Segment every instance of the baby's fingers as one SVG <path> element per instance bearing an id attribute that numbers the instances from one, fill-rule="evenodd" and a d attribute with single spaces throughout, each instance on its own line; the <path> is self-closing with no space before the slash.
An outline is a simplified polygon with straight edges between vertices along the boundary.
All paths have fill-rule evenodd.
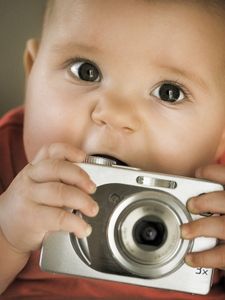
<path id="1" fill-rule="evenodd" d="M 200 195 L 201 196 L 194 197 L 190 199 L 187 203 L 187 207 L 190 212 L 194 214 L 199 214 L 208 212 L 221 214 L 225 214 L 225 191 L 215 191 L 217 192 L 212 192 Z"/>
<path id="2" fill-rule="evenodd" d="M 57 207 L 62 208 L 66 207 L 72 209 L 81 211 L 84 214 L 91 217 L 96 215 L 98 211 L 98 206 L 96 202 L 87 194 L 81 190 L 75 187 L 67 185 L 63 183 L 57 182 L 51 182 L 49 183 L 34 184 L 32 189 L 34 196 L 35 194 L 34 201 L 37 203 L 43 205 Z"/>
<path id="3" fill-rule="evenodd" d="M 189 223 L 183 224 L 181 228 L 182 233 L 182 237 L 185 239 L 192 239 L 198 237 L 214 237 L 221 240 L 225 239 L 225 216 L 213 216 L 209 217 L 205 217 Z"/>
<path id="4" fill-rule="evenodd" d="M 76 148 L 69 144 L 63 143 L 52 143 L 54 144 L 47 145 L 42 147 L 36 155 L 34 159 L 32 160 L 32 164 L 35 164 L 43 160 L 51 158 L 51 159 L 66 160 L 73 162 L 83 162 L 85 158 L 85 153 L 81 150 Z"/>
<path id="5" fill-rule="evenodd" d="M 62 182 L 66 184 L 76 186 L 88 193 L 93 193 L 96 189 L 95 185 L 91 180 L 89 176 L 85 171 L 75 164 L 67 161 L 61 160 L 57 160 L 47 159 L 49 160 L 44 160 L 34 165 L 30 165 L 28 169 L 28 175 L 31 179 L 37 183 L 52 182 Z"/>
<path id="6" fill-rule="evenodd" d="M 196 170 L 196 177 L 213 181 L 217 182 L 223 185 L 225 185 L 225 165 L 214 164 L 212 165 L 208 165 L 200 168 Z"/>
<path id="7" fill-rule="evenodd" d="M 185 258 L 185 262 L 189 265 L 193 267 L 197 267 L 212 268 L 224 269 L 225 267 L 225 245 L 220 245 L 212 249 L 200 252 L 193 252 L 188 254 Z"/>
<path id="8" fill-rule="evenodd" d="M 87 236 L 91 234 L 92 229 L 90 225 L 85 222 L 81 217 L 71 212 L 67 211 L 63 209 L 43 206 L 40 206 L 38 210 L 41 217 L 42 222 L 42 226 L 45 232 L 52 231 L 60 231 L 73 232 L 78 238 L 82 238 Z"/>

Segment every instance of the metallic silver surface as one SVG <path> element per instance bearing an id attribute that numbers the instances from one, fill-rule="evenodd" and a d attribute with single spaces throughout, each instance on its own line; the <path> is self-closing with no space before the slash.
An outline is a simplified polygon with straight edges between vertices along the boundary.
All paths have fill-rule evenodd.
<path id="1" fill-rule="evenodd" d="M 183 262 L 183 258 L 186 253 L 190 251 L 192 242 L 180 239 L 180 225 L 191 220 L 190 216 L 187 212 L 185 206 L 174 197 L 167 193 L 152 190 L 135 194 L 121 202 L 113 212 L 109 222 L 108 231 L 108 243 L 113 255 L 123 267 L 132 273 L 142 277 L 151 278 L 161 277 L 177 269 Z M 135 240 L 133 235 L 133 231 L 135 223 L 144 217 L 149 221 L 160 220 L 166 225 L 167 236 L 163 244 L 158 247 L 144 245 L 144 247 L 140 247 Z"/>
<path id="2" fill-rule="evenodd" d="M 86 156 L 85 161 L 85 163 L 93 164 L 102 165 L 109 166 L 116 165 L 116 160 L 114 160 L 102 157 L 96 156 Z"/>
<path id="3" fill-rule="evenodd" d="M 210 249 L 216 245 L 216 239 L 200 237 L 189 242 L 180 238 L 180 225 L 191 220 L 198 220 L 204 216 L 190 214 L 186 209 L 186 203 L 191 197 L 209 192 L 223 190 L 221 185 L 204 180 L 183 177 L 143 171 L 138 169 L 114 165 L 96 164 L 96 162 L 78 164 L 92 179 L 97 184 L 97 189 L 93 197 L 100 207 L 98 215 L 93 219 L 82 214 L 83 219 L 92 225 L 92 235 L 84 239 L 78 239 L 73 233 L 59 232 L 52 233 L 44 242 L 41 253 L 40 264 L 42 269 L 49 272 L 60 273 L 105 280 L 109 280 L 144 286 L 188 292 L 198 294 L 207 294 L 210 289 L 213 269 L 192 268 L 185 264 L 183 260 L 185 253 L 190 250 L 194 252 Z M 143 235 L 145 240 L 139 239 L 143 226 L 147 224 L 147 236 Z M 158 231 L 163 236 L 156 244 L 155 235 Z M 148 230 L 152 225 L 156 232 Z M 136 180 L 141 177 L 145 180 Z"/>

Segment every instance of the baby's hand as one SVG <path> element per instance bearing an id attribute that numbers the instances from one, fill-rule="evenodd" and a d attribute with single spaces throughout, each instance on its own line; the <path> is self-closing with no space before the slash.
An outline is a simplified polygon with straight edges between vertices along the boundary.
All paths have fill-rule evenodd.
<path id="1" fill-rule="evenodd" d="M 67 144 L 63 144 L 57 143 L 41 149 L 33 161 L 24 168 L 16 177 L 9 187 L 0 197 L 0 227 L 5 237 L 12 246 L 17 250 L 21 252 L 29 252 L 40 247 L 46 233 L 53 231 L 64 231 L 73 232 L 79 237 L 83 237 L 89 235 L 91 231 L 91 227 L 80 217 L 65 209 L 66 208 L 78 210 L 84 214 L 91 217 L 96 215 L 98 211 L 97 203 L 93 200 L 89 194 L 93 193 L 96 188 L 86 172 L 76 165 L 74 162 L 82 162 L 86 155 L 81 151 Z"/>
<path id="2" fill-rule="evenodd" d="M 186 256 L 186 262 L 193 267 L 199 267 L 214 268 L 225 269 L 225 242 L 224 244 L 225 237 L 225 191 L 218 191 L 209 193 L 190 199 L 187 204 L 188 209 L 191 213 L 198 214 L 208 212 L 219 214 L 219 216 L 215 216 L 207 217 L 189 223 L 182 226 L 182 237 L 186 239 L 190 239 L 201 236 L 208 237 L 214 237 L 220 240 L 219 244 L 213 249 L 195 253 L 191 253 Z M 203 167 L 197 170 L 196 177 L 206 179 L 217 182 L 225 186 L 225 166 L 219 165 L 208 165 L 210 166 Z"/>

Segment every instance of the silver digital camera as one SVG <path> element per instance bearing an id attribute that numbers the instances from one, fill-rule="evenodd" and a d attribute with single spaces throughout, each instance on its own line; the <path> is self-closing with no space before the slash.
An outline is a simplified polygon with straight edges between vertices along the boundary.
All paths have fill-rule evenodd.
<path id="1" fill-rule="evenodd" d="M 185 264 L 184 257 L 187 252 L 205 250 L 216 246 L 216 239 L 200 237 L 190 241 L 181 239 L 180 225 L 207 216 L 193 215 L 186 210 L 186 203 L 188 199 L 199 194 L 222 190 L 223 186 L 208 181 L 177 176 L 173 176 L 143 171 L 139 169 L 118 165 L 112 160 L 101 157 L 89 156 L 86 163 L 79 164 L 90 176 L 97 186 L 97 190 L 93 196 L 100 208 L 98 215 L 92 219 L 76 211 L 72 212 L 78 214 L 92 226 L 92 234 L 86 238 L 79 239 L 73 233 L 59 232 L 53 233 L 45 239 L 41 252 L 40 265 L 44 271 L 68 274 L 105 280 L 109 280 L 150 287 L 175 290 L 199 294 L 208 294 L 211 285 L 213 270 L 204 268 L 192 268 Z"/>

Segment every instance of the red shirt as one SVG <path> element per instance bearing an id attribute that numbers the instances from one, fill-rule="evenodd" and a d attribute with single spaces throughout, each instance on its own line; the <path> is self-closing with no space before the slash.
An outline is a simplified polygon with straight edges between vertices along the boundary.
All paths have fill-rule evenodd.
<path id="1" fill-rule="evenodd" d="M 39 268 L 38 262 L 39 260 L 39 250 L 33 254 L 25 267 L 3 294 L 0 299 L 47 299 L 61 300 L 72 299 L 95 299 L 99 298 L 108 299 L 172 299 L 189 300 L 193 299 L 216 300 L 225 300 L 225 284 L 223 277 L 219 283 L 214 285 L 210 293 L 206 296 L 193 295 L 185 293 L 150 288 L 99 280 L 76 278 L 78 277 L 51 274 L 42 272 Z M 19 108 L 8 112 L 0 121 L 0 194 L 7 188 L 16 175 L 27 163 L 23 145 L 23 109 Z M 225 161 L 225 156 L 221 159 L 221 163 Z"/>

